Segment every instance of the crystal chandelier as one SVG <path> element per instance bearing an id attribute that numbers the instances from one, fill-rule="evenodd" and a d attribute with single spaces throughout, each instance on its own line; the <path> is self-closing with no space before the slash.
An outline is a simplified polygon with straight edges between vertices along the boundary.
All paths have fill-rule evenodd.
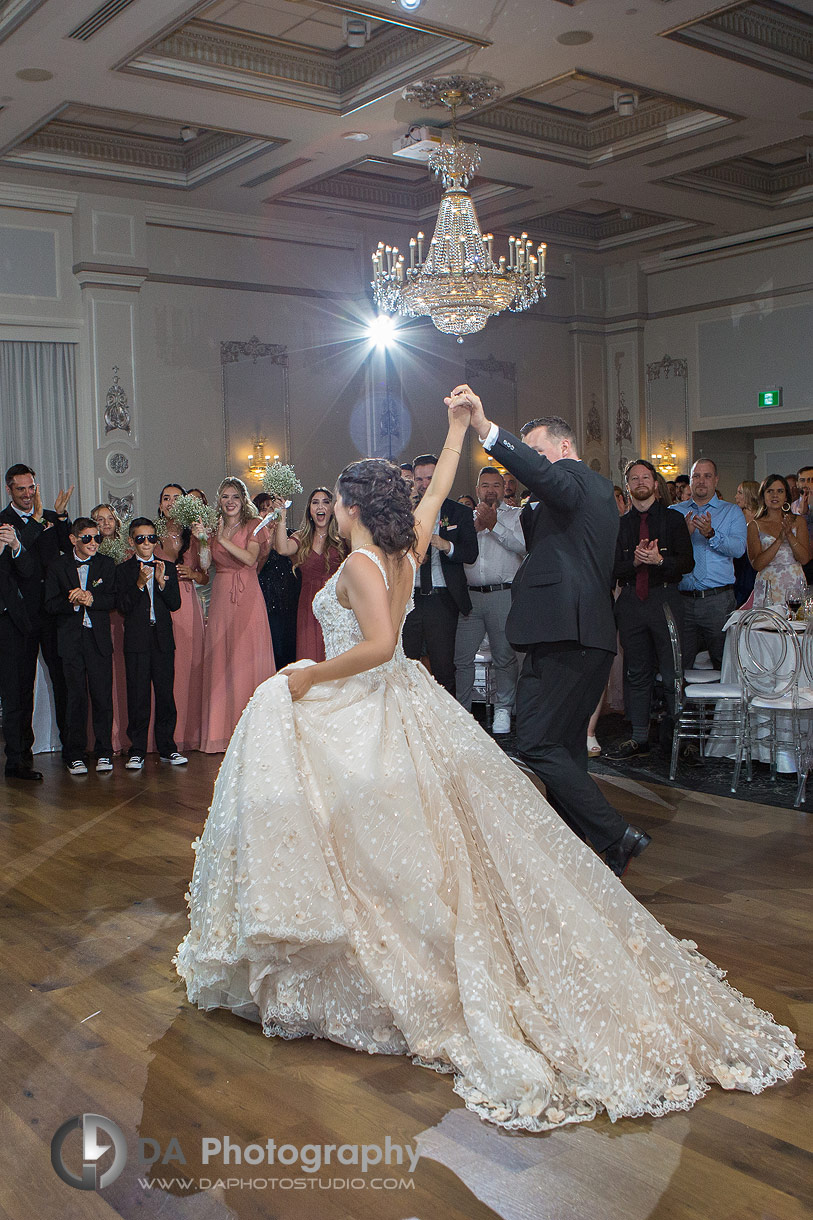
<path id="1" fill-rule="evenodd" d="M 442 180 L 445 190 L 440 205 L 434 234 L 425 253 L 425 237 L 421 231 L 409 241 L 409 267 L 398 248 L 380 243 L 372 256 L 374 301 L 381 309 L 408 317 L 429 316 L 438 330 L 455 335 L 461 344 L 464 336 L 482 330 L 490 317 L 507 309 L 520 313 L 545 296 L 545 245 L 540 243 L 535 252 L 526 232 L 509 238 L 508 260 L 502 255 L 495 264 L 492 254 L 493 234 L 483 235 L 467 186 L 481 162 L 477 147 L 460 142 L 456 128 L 456 112 L 459 104 L 478 105 L 497 96 L 501 87 L 482 78 L 444 77 L 416 84 L 404 91 L 404 97 L 427 106 L 443 104 L 452 112 L 452 144 L 442 144 L 429 156 L 429 170 Z"/>

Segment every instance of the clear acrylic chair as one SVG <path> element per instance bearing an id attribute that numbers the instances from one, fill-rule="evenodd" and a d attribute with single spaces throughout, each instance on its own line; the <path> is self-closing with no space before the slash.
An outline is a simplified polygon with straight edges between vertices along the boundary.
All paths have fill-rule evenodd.
<path id="1" fill-rule="evenodd" d="M 767 741 L 772 781 L 776 781 L 778 751 L 784 749 L 793 752 L 798 783 L 794 807 L 798 808 L 805 802 L 807 777 L 811 764 L 811 726 L 813 719 L 813 625 L 808 623 L 803 634 L 798 632 L 781 612 L 764 606 L 750 611 L 741 619 L 736 651 L 737 667 L 748 707 L 749 735 L 751 750 L 763 739 L 760 735 L 767 723 Z M 765 646 L 766 632 L 770 633 L 770 647 Z"/>
<path id="2" fill-rule="evenodd" d="M 716 681 L 686 682 L 683 672 L 680 637 L 671 607 L 664 605 L 664 611 L 670 638 L 675 676 L 675 721 L 669 779 L 675 780 L 681 743 L 689 741 L 697 742 L 701 758 L 705 756 L 707 744 L 713 740 L 734 740 L 736 753 L 731 785 L 731 792 L 736 794 L 744 755 L 746 760 L 746 779 L 751 782 L 752 770 L 747 730 L 747 706 L 740 685 Z M 735 624 L 728 630 L 736 633 L 739 626 Z"/>

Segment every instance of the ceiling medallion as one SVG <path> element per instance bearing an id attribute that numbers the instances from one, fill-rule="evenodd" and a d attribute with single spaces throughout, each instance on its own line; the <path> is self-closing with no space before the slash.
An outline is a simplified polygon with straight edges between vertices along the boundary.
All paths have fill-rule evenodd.
<path id="1" fill-rule="evenodd" d="M 445 105 L 452 113 L 452 143 L 443 143 L 429 156 L 429 170 L 444 182 L 445 191 L 440 204 L 434 235 L 424 256 L 425 235 L 420 232 L 409 242 L 409 267 L 397 248 L 380 243 L 372 256 L 374 301 L 381 309 L 407 317 L 429 316 L 438 330 L 455 335 L 461 344 L 464 336 L 482 330 L 490 317 L 507 309 L 516 312 L 525 310 L 545 296 L 545 244 L 539 244 L 535 255 L 527 233 L 509 239 L 509 256 L 494 263 L 492 253 L 493 234 L 482 235 L 475 208 L 466 188 L 481 162 L 478 148 L 461 142 L 456 131 L 456 115 L 459 105 L 480 106 L 498 97 L 503 86 L 482 77 L 447 76 L 419 82 L 404 90 L 404 98 L 427 107 Z"/>

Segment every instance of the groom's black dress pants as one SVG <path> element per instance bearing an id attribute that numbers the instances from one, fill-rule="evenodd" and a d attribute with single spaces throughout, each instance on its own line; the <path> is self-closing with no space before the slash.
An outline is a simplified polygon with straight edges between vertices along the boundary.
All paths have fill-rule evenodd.
<path id="1" fill-rule="evenodd" d="M 600 853 L 621 838 L 628 824 L 609 803 L 587 771 L 587 725 L 606 685 L 614 654 L 602 649 L 586 648 L 574 640 L 533 645 L 527 650 L 517 689 L 517 745 L 521 757 L 545 784 L 548 801 L 571 829 Z"/>

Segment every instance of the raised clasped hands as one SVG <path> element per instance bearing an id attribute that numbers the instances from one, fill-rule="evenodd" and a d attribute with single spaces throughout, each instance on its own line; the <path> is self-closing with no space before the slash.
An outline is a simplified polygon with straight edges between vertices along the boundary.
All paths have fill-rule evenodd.
<path id="1" fill-rule="evenodd" d="M 454 388 L 449 397 L 443 399 L 448 408 L 450 423 L 453 418 L 460 418 L 463 412 L 468 414 L 468 423 L 480 434 L 488 423 L 486 419 L 481 400 L 468 385 L 464 383 Z"/>
<path id="2" fill-rule="evenodd" d="M 278 672 L 286 677 L 292 701 L 296 701 L 305 696 L 313 684 L 313 676 L 312 671 L 315 667 L 310 665 L 301 667 L 287 666 Z"/>
<path id="3" fill-rule="evenodd" d="M 635 549 L 634 556 L 634 562 L 635 566 L 648 565 L 659 565 L 661 561 L 657 537 L 647 541 L 643 541 L 639 542 Z"/>

